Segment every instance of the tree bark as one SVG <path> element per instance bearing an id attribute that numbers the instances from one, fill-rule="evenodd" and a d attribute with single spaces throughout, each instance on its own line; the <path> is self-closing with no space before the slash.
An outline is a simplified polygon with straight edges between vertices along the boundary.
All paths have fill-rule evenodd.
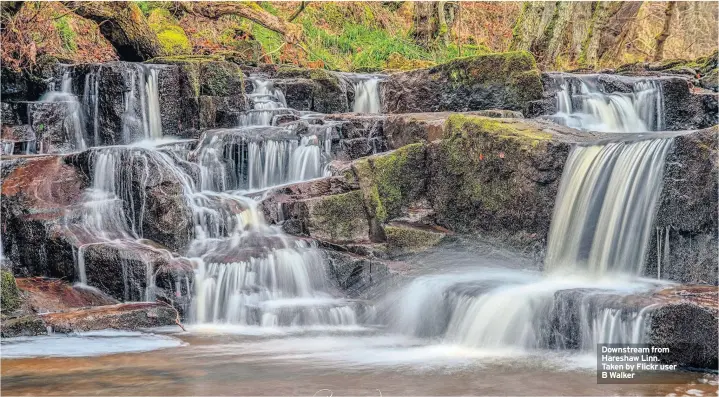
<path id="1" fill-rule="evenodd" d="M 265 11 L 258 6 L 249 5 L 243 2 L 183 2 L 175 2 L 178 8 L 188 13 L 211 19 L 217 19 L 226 15 L 236 15 L 250 20 L 268 29 L 283 35 L 286 41 L 292 44 L 300 42 L 302 38 L 302 30 L 300 26 L 290 23 L 271 14 Z"/>
<path id="2" fill-rule="evenodd" d="M 155 33 L 150 27 L 141 11 L 134 2 L 98 2 L 66 1 L 62 3 L 76 14 L 84 18 L 92 20 L 98 24 L 101 34 L 110 42 L 117 52 L 121 60 L 128 61 L 145 61 L 155 57 L 165 55 Z"/>
<path id="3" fill-rule="evenodd" d="M 664 47 L 666 39 L 669 37 L 670 33 L 671 23 L 676 7 L 676 1 L 669 1 L 667 7 L 665 11 L 665 15 L 663 27 L 661 32 L 656 38 L 656 45 L 654 57 L 654 61 L 660 61 L 663 57 Z"/>
<path id="4" fill-rule="evenodd" d="M 452 1 L 418 1 L 413 3 L 413 25 L 411 34 L 415 43 L 425 48 L 429 48 L 437 44 L 448 45 L 450 41 L 450 33 L 455 21 L 455 13 L 458 6 L 458 2 Z"/>

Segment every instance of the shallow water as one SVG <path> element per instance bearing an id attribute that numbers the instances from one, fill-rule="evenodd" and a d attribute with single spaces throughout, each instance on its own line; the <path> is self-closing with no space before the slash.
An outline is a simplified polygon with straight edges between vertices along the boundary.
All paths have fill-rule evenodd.
<path id="1" fill-rule="evenodd" d="M 552 353 L 528 354 L 510 350 L 473 350 L 462 347 L 425 342 L 407 337 L 384 334 L 378 330 L 362 329 L 338 331 L 262 330 L 257 327 L 190 327 L 189 333 L 172 334 L 179 346 L 152 351 L 85 357 L 2 359 L 2 394 L 7 395 L 279 395 L 467 395 L 664 395 L 695 390 L 704 395 L 716 395 L 716 376 L 707 381 L 703 374 L 681 372 L 669 375 L 684 383 L 677 385 L 597 385 L 593 369 L 594 356 Z"/>

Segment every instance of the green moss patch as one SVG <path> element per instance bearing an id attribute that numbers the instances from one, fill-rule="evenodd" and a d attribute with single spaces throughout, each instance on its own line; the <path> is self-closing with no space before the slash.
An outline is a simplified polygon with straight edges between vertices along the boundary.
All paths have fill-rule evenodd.
<path id="1" fill-rule="evenodd" d="M 406 252 L 410 252 L 423 250 L 438 244 L 445 236 L 445 234 L 417 228 L 398 225 L 387 225 L 384 229 L 388 245 L 390 250 Z"/>
<path id="2" fill-rule="evenodd" d="M 424 142 L 405 146 L 397 150 L 380 155 L 356 161 L 353 165 L 353 169 L 360 185 L 367 211 L 369 215 L 381 223 L 400 216 L 405 208 L 412 202 L 418 199 L 425 192 L 426 170 L 425 154 L 426 148 Z"/>
<path id="3" fill-rule="evenodd" d="M 0 273 L 0 278 L 1 300 L 0 305 L 2 308 L 2 313 L 5 314 L 11 313 L 19 308 L 21 303 L 20 291 L 16 284 L 14 276 L 8 271 L 2 270 Z"/>
<path id="4" fill-rule="evenodd" d="M 367 240 L 369 228 L 366 214 L 360 190 L 347 193 L 321 197 L 307 201 L 309 212 L 309 227 L 311 235 L 316 238 L 327 239 L 336 242 L 358 241 Z"/>

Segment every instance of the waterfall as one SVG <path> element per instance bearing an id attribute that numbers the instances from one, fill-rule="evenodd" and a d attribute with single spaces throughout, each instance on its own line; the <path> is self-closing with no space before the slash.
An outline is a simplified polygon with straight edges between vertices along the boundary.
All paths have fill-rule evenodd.
<path id="1" fill-rule="evenodd" d="M 665 157 L 673 141 L 669 138 L 647 140 L 636 142 L 617 142 L 604 145 L 582 146 L 575 147 L 567 160 L 557 198 L 549 236 L 546 264 L 547 270 L 586 271 L 599 275 L 611 272 L 617 272 L 637 275 L 641 272 L 659 194 L 661 190 Z"/>
<path id="2" fill-rule="evenodd" d="M 325 168 L 329 162 L 331 146 L 332 132 L 331 128 L 325 129 L 324 136 L 310 135 L 298 137 L 287 130 L 277 127 L 260 127 L 256 126 L 237 129 L 212 132 L 203 139 L 195 152 L 201 171 L 201 185 L 203 190 L 221 191 L 242 189 L 259 190 L 274 186 L 316 178 L 326 175 Z"/>
<path id="3" fill-rule="evenodd" d="M 634 278 L 642 273 L 645 252 L 652 234 L 652 223 L 661 188 L 665 158 L 673 142 L 672 137 L 637 141 L 627 141 L 574 147 L 566 162 L 552 219 L 544 274 L 485 268 L 480 272 L 468 271 L 420 277 L 398 292 L 390 295 L 380 304 L 381 314 L 375 321 L 388 323 L 391 330 L 417 337 L 440 339 L 442 343 L 482 349 L 534 350 L 539 349 L 580 349 L 591 353 L 599 343 L 646 343 L 649 319 L 655 306 L 633 303 L 627 296 L 655 288 L 647 281 L 638 281 Z"/>
<path id="4" fill-rule="evenodd" d="M 629 88 L 630 92 L 613 92 L 607 93 L 601 82 L 600 75 L 562 75 L 554 77 L 560 88 L 556 95 L 557 101 L 557 112 L 549 118 L 559 123 L 574 128 L 603 132 L 634 132 L 657 131 L 663 130 L 664 126 L 663 96 L 660 82 L 656 80 L 646 80 L 634 78 L 625 78 L 625 83 Z"/>
<path id="5" fill-rule="evenodd" d="M 141 64 L 132 64 L 124 75 L 126 84 L 131 89 L 124 94 L 125 111 L 122 117 L 123 143 L 127 144 L 144 139 L 158 139 L 163 137 L 159 100 L 158 70 Z"/>
<path id="6" fill-rule="evenodd" d="M 254 109 L 241 116 L 240 126 L 268 126 L 273 125 L 273 120 L 276 115 L 287 114 L 293 113 L 287 106 L 286 100 L 283 92 L 279 89 L 274 87 L 274 83 L 270 80 L 253 77 L 249 80 L 253 83 L 253 91 L 249 96 L 252 100 Z"/>
<path id="7" fill-rule="evenodd" d="M 94 140 L 94 146 L 100 146 L 99 125 L 99 77 L 102 72 L 102 66 L 100 66 L 97 72 L 88 72 L 85 77 L 84 91 L 83 96 L 83 103 L 86 115 L 92 119 L 92 128 Z"/>
<path id="8" fill-rule="evenodd" d="M 158 70 L 152 68 L 145 71 L 146 78 L 145 93 L 147 106 L 146 107 L 145 126 L 145 137 L 151 139 L 160 139 L 163 135 L 160 114 L 159 93 Z"/>
<path id="9" fill-rule="evenodd" d="M 362 113 L 381 113 L 381 107 L 379 91 L 379 85 L 380 79 L 376 77 L 370 77 L 372 78 L 359 80 L 354 84 L 355 91 L 355 95 L 353 107 L 353 112 Z"/>
<path id="10" fill-rule="evenodd" d="M 63 127 L 67 136 L 71 139 L 75 150 L 85 150 L 87 147 L 85 139 L 85 125 L 82 105 L 78 100 L 77 96 L 73 94 L 72 85 L 72 78 L 69 70 L 65 70 L 62 75 L 60 91 L 51 91 L 43 95 L 41 102 L 62 102 L 67 104 L 68 113 L 63 123 Z"/>

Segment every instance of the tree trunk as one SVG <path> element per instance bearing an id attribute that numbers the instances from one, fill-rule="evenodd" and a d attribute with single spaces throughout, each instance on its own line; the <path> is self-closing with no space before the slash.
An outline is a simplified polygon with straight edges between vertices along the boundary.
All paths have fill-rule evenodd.
<path id="1" fill-rule="evenodd" d="M 64 5 L 78 15 L 91 20 L 98 24 L 101 34 L 110 42 L 117 52 L 121 60 L 128 61 L 145 61 L 155 57 L 164 55 L 162 48 L 156 35 L 150 27 L 141 11 L 134 2 L 97 2 L 65 1 Z"/>
<path id="2" fill-rule="evenodd" d="M 283 35 L 286 41 L 292 44 L 300 42 L 302 38 L 302 27 L 283 20 L 265 11 L 254 3 L 240 2 L 202 2 L 182 1 L 175 3 L 178 8 L 188 13 L 211 19 L 217 19 L 226 15 L 236 15 L 250 20 L 268 29 Z"/>
<path id="3" fill-rule="evenodd" d="M 455 21 L 455 13 L 459 3 L 452 1 L 419 1 L 413 3 L 413 25 L 411 34 L 415 43 L 425 48 L 430 48 L 438 44 L 448 45 L 450 41 L 450 33 Z"/>
<path id="4" fill-rule="evenodd" d="M 669 1 L 667 7 L 665 11 L 665 17 L 663 27 L 661 32 L 656 38 L 656 47 L 654 57 L 654 61 L 660 61 L 663 57 L 664 47 L 666 39 L 669 37 L 670 33 L 671 23 L 676 7 L 676 1 Z"/>

